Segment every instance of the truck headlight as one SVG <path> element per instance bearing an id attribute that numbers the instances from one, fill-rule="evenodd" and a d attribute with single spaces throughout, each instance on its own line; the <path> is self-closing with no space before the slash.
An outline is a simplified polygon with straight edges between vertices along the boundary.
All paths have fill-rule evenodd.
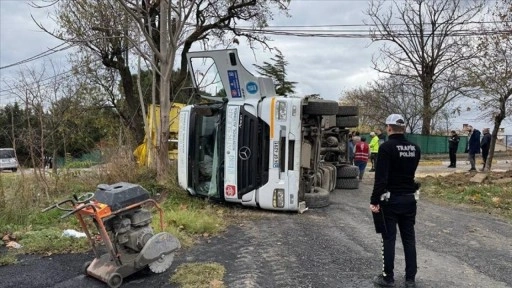
<path id="1" fill-rule="evenodd" d="M 284 189 L 274 189 L 273 196 L 273 207 L 276 208 L 284 208 L 285 198 L 285 193 Z"/>
<path id="2" fill-rule="evenodd" d="M 286 120 L 287 118 L 287 103 L 282 101 L 277 101 L 277 110 L 276 108 L 277 116 L 278 120 Z"/>

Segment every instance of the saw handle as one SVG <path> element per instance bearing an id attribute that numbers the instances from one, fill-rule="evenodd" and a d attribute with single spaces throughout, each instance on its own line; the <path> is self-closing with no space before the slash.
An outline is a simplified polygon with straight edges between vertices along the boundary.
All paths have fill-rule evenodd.
<path id="1" fill-rule="evenodd" d="M 75 202 L 71 199 L 68 199 L 52 205 L 42 210 L 41 212 L 46 212 L 52 209 L 57 208 L 61 210 L 68 211 L 70 211 L 70 209 L 62 207 L 60 206 L 68 202 L 71 202 L 71 205 L 75 206 Z"/>
<path id="2" fill-rule="evenodd" d="M 87 202 L 92 199 L 94 198 L 95 194 L 94 192 L 87 192 L 77 197 L 75 193 L 73 196 L 75 199 L 75 203 L 79 204 Z"/>
<path id="3" fill-rule="evenodd" d="M 67 199 L 52 205 L 42 210 L 42 212 L 46 212 L 54 208 L 58 208 L 59 210 L 66 211 L 74 211 L 78 209 L 70 208 L 66 208 L 61 205 L 68 203 L 68 202 L 72 204 L 70 205 L 74 207 L 78 204 L 86 203 L 87 202 L 94 198 L 95 193 L 93 192 L 89 192 L 78 196 L 75 194 L 72 199 Z M 68 215 L 68 213 L 64 215 L 70 216 Z"/>
<path id="4" fill-rule="evenodd" d="M 96 210 L 96 208 L 93 203 L 87 203 L 89 204 L 82 205 L 74 209 L 70 210 L 66 210 L 66 211 L 70 211 L 61 216 L 60 218 L 63 219 L 68 217 L 84 209 L 84 208 L 91 207 L 94 209 L 92 210 Z"/>

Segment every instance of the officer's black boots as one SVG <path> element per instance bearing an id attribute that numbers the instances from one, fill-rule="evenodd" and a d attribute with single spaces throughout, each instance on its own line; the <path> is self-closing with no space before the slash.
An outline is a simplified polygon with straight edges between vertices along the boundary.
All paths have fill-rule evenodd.
<path id="1" fill-rule="evenodd" d="M 395 287 L 395 284 L 394 279 L 387 279 L 381 274 L 374 278 L 373 283 L 379 287 Z"/>

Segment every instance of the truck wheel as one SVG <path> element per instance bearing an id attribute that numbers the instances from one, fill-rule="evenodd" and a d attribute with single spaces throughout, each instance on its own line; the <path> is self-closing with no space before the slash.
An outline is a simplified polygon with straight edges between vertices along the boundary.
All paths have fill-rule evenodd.
<path id="1" fill-rule="evenodd" d="M 307 103 L 307 105 L 303 106 L 303 112 L 304 114 L 313 115 L 335 115 L 338 111 L 338 105 L 336 101 L 327 100 L 321 99 L 310 99 Z"/>
<path id="2" fill-rule="evenodd" d="M 328 206 L 330 203 L 330 196 L 328 191 L 319 187 L 315 187 L 313 193 L 304 193 L 306 205 L 309 208 L 320 208 Z"/>
<path id="3" fill-rule="evenodd" d="M 338 116 L 337 118 L 336 116 L 336 126 L 339 127 L 345 127 L 349 128 L 356 127 L 359 125 L 359 121 L 358 116 L 346 116 L 342 117 Z"/>
<path id="4" fill-rule="evenodd" d="M 336 188 L 339 189 L 358 189 L 359 187 L 359 182 L 358 178 L 338 178 L 336 184 Z"/>
<path id="5" fill-rule="evenodd" d="M 358 116 L 358 106 L 339 106 L 338 109 L 337 116 Z"/>
<path id="6" fill-rule="evenodd" d="M 358 177 L 359 173 L 359 169 L 357 166 L 349 165 L 342 165 L 337 167 L 337 178 L 354 178 Z"/>

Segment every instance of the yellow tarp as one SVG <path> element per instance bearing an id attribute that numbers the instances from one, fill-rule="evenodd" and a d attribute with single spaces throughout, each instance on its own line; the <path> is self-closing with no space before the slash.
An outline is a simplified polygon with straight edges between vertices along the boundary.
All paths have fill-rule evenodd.
<path id="1" fill-rule="evenodd" d="M 143 143 L 138 146 L 133 153 L 136 159 L 137 163 L 141 166 L 149 166 L 151 159 L 148 149 L 148 138 L 152 139 L 152 144 L 156 146 L 156 135 L 158 126 L 160 123 L 160 106 L 156 105 L 153 110 L 153 105 L 149 105 L 148 110 L 147 119 L 149 127 L 150 135 L 146 135 Z M 169 131 L 170 131 L 169 156 L 170 159 L 177 159 L 177 145 L 179 125 L 179 114 L 182 108 L 187 105 L 179 103 L 173 103 L 170 110 L 169 115 L 170 122 Z M 157 116 L 153 116 L 154 113 Z"/>

